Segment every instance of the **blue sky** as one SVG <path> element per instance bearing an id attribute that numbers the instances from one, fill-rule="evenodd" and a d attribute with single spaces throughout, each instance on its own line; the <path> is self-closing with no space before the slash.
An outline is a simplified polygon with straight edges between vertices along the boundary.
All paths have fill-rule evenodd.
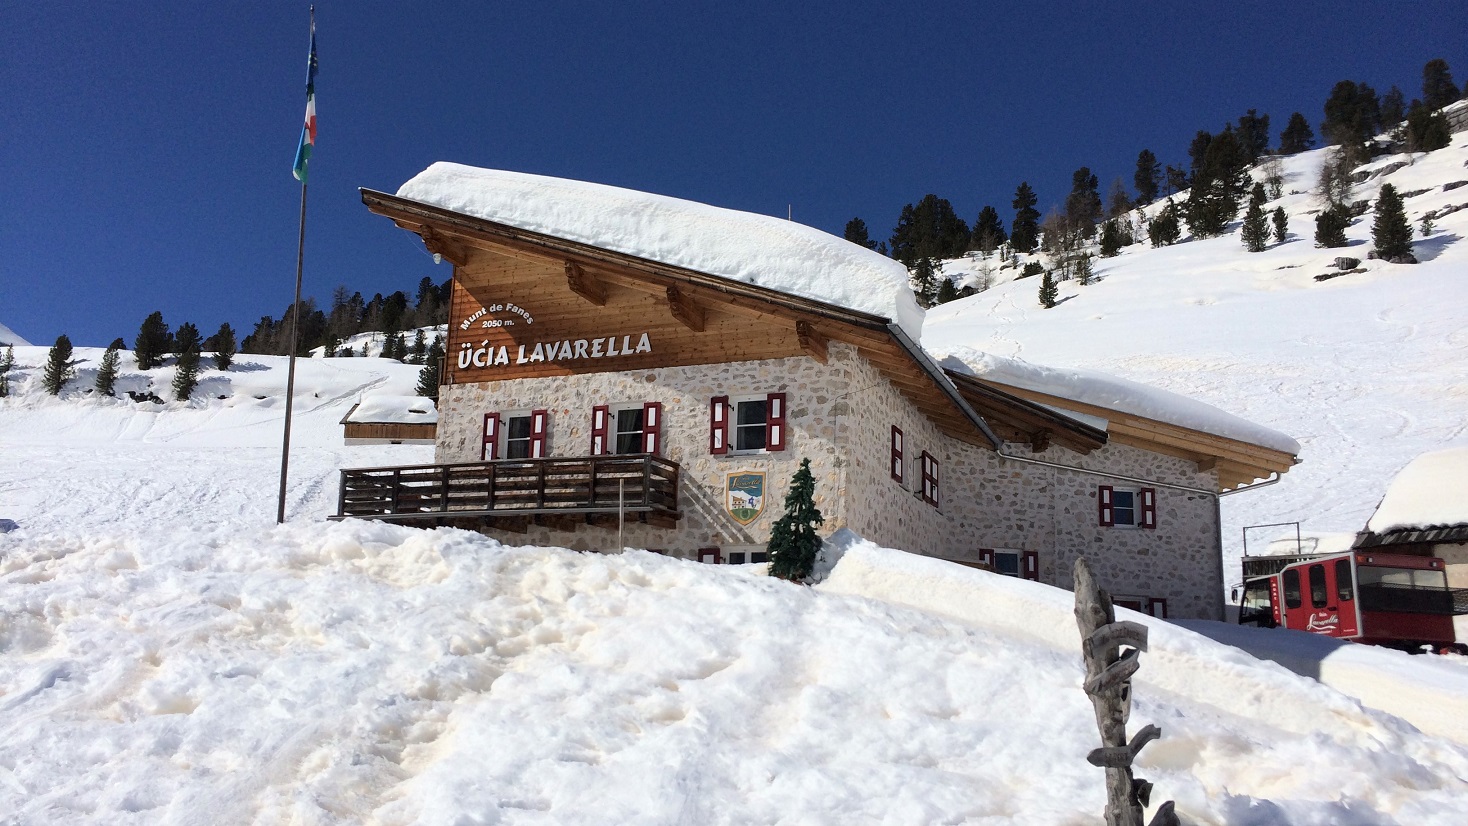
<path id="1" fill-rule="evenodd" d="M 408 235 L 360 205 L 358 186 L 390 191 L 434 160 L 442 160 L 589 180 L 783 216 L 839 234 L 848 218 L 862 216 L 879 239 L 889 235 L 901 207 L 931 191 L 950 200 L 966 221 L 992 203 L 1008 221 L 1014 186 L 1029 179 L 1046 208 L 1063 200 L 1074 168 L 1089 165 L 1103 183 L 1130 178 L 1138 150 L 1150 147 L 1164 163 L 1180 163 L 1194 131 L 1220 128 L 1252 107 L 1271 116 L 1274 135 L 1296 109 L 1317 125 L 1328 88 L 1346 78 L 1419 95 L 1422 63 L 1443 56 L 1460 84 L 1468 77 L 1468 4 L 1458 1 L 1382 4 L 1360 0 L 1209 3 L 706 3 L 534 4 L 319 2 L 318 144 L 312 161 L 304 292 L 325 303 L 338 283 L 365 293 L 413 290 L 421 277 L 448 278 Z M 278 315 L 291 300 L 300 191 L 290 172 L 304 106 L 307 5 L 293 3 L 9 3 L 0 8 L 0 77 L 5 113 L 0 132 L 0 321 L 37 344 L 66 332 L 78 345 L 101 345 L 120 335 L 130 344 L 144 316 L 158 309 L 172 326 L 190 320 L 208 335 L 224 320 L 246 334 L 261 315 Z"/>

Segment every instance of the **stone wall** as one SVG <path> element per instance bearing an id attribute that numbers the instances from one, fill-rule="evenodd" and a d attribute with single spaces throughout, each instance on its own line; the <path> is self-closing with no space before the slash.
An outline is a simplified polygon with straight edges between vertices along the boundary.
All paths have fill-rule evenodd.
<path id="1" fill-rule="evenodd" d="M 551 456 L 581 456 L 589 451 L 592 405 L 661 401 L 664 406 L 663 454 L 682 466 L 681 522 L 672 530 L 628 523 L 624 542 L 690 556 L 700 547 L 764 544 L 800 458 L 810 458 L 826 534 L 844 526 L 880 544 L 952 559 L 977 560 L 980 548 L 1038 551 L 1041 581 L 1069 588 L 1074 559 L 1084 552 L 1103 587 L 1117 595 L 1165 598 L 1172 617 L 1222 618 L 1222 587 L 1216 505 L 1212 496 L 1157 486 L 1157 529 L 1098 526 L 1096 497 L 1099 484 L 1128 485 L 1095 475 L 1002 459 L 988 447 L 963 443 L 942 433 L 850 346 L 832 342 L 828 365 L 805 357 L 564 377 L 522 379 L 442 387 L 437 462 L 477 461 L 483 413 L 546 407 L 551 419 L 548 449 Z M 787 451 L 746 456 L 713 456 L 708 453 L 708 407 L 711 396 L 762 395 L 771 392 L 788 392 Z M 1085 456 L 1057 446 L 1033 457 L 1048 462 L 1210 490 L 1217 489 L 1214 473 L 1200 473 L 1192 462 L 1112 443 Z M 724 509 L 726 474 L 751 471 L 766 472 L 765 512 L 749 526 L 740 526 Z M 550 544 L 586 550 L 613 550 L 616 532 L 587 526 L 573 533 L 532 526 L 528 535 L 496 534 L 509 543 Z M 918 457 L 924 449 L 939 461 L 940 502 L 937 508 L 921 501 Z M 904 484 L 890 478 L 891 426 L 904 430 Z M 1030 457 L 1029 447 L 1009 444 L 1005 452 Z"/>

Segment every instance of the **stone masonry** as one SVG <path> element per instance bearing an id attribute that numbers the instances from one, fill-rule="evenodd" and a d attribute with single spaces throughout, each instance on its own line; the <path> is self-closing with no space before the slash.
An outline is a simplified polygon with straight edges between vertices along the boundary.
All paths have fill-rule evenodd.
<path id="1" fill-rule="evenodd" d="M 1165 597 L 1172 618 L 1222 618 L 1217 510 L 1214 496 L 1156 486 L 1158 528 L 1098 527 L 1097 486 L 1141 487 L 1100 476 L 1003 459 L 986 445 L 970 445 L 943 434 L 849 345 L 832 342 L 827 365 L 805 357 L 454 385 L 441 388 L 436 462 L 478 461 L 483 413 L 545 408 L 551 416 L 547 449 L 549 456 L 583 456 L 589 452 L 591 407 L 659 401 L 663 404 L 663 455 L 681 466 L 680 523 L 674 530 L 628 522 L 624 542 L 689 557 L 700 547 L 764 544 L 780 511 L 789 481 L 803 457 L 810 459 L 816 482 L 816 501 L 826 518 L 825 534 L 845 526 L 878 544 L 950 559 L 976 561 L 979 548 L 1038 551 L 1041 581 L 1067 588 L 1075 557 L 1086 555 L 1100 583 L 1117 596 Z M 787 392 L 787 449 L 783 452 L 719 456 L 708 453 L 709 400 L 715 396 L 760 395 Z M 1217 479 L 1187 461 L 1123 445 L 1110 444 L 1084 456 L 1056 446 L 1032 457 L 1047 462 L 1214 491 Z M 726 475 L 746 471 L 766 472 L 765 509 L 751 525 L 741 526 L 724 509 Z M 494 534 L 509 544 L 557 545 L 582 550 L 615 550 L 616 531 L 585 526 L 572 533 L 532 525 L 529 534 Z M 940 503 L 936 509 L 917 496 L 922 450 L 939 460 Z M 904 431 L 905 480 L 900 484 L 891 478 L 889 441 L 893 424 Z M 1028 446 L 1008 444 L 1004 452 L 1029 457 Z"/>

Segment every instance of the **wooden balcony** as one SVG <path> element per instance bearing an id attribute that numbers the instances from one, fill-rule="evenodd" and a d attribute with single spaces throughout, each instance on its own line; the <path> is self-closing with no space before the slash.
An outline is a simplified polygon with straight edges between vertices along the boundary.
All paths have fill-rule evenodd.
<path id="1" fill-rule="evenodd" d="M 419 524 L 448 524 L 465 527 L 486 527 L 522 532 L 532 523 L 570 531 L 581 523 L 615 527 L 620 510 L 626 520 L 673 528 L 680 516 L 678 501 L 679 464 L 648 454 L 513 460 L 467 463 L 342 469 L 337 513 L 331 519 L 358 518 Z"/>

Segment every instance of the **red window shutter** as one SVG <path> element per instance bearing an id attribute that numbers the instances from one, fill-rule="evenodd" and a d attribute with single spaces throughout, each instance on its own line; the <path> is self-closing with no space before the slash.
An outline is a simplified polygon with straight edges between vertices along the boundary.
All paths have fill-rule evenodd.
<path id="1" fill-rule="evenodd" d="M 491 412 L 484 415 L 482 434 L 481 461 L 490 461 L 496 459 L 498 455 L 499 416 L 497 412 Z"/>
<path id="2" fill-rule="evenodd" d="M 697 550 L 699 563 L 718 564 L 722 564 L 722 557 L 718 548 L 714 547 L 708 548 L 701 548 Z"/>
<path id="3" fill-rule="evenodd" d="M 1024 579 L 1039 581 L 1038 552 L 1034 551 L 1022 551 L 1021 577 Z"/>
<path id="4" fill-rule="evenodd" d="M 729 421 L 730 409 L 728 396 L 720 396 L 711 398 L 710 405 L 710 453 L 714 455 L 726 455 L 728 451 Z"/>
<path id="5" fill-rule="evenodd" d="M 1148 600 L 1148 613 L 1155 617 L 1162 618 L 1167 618 L 1167 600 L 1164 598 L 1152 598 Z"/>
<path id="6" fill-rule="evenodd" d="M 1139 490 L 1140 506 L 1140 527 L 1153 530 L 1157 527 L 1156 506 L 1156 496 L 1155 489 L 1149 488 L 1143 488 Z"/>
<path id="7" fill-rule="evenodd" d="M 548 411 L 544 409 L 532 410 L 531 419 L 530 450 L 530 458 L 544 458 L 546 454 L 545 446 L 548 427 Z"/>
<path id="8" fill-rule="evenodd" d="M 903 431 L 894 425 L 891 429 L 891 477 L 896 481 L 902 484 L 904 477 L 903 448 Z"/>
<path id="9" fill-rule="evenodd" d="M 990 570 L 994 570 L 995 557 L 994 556 L 994 549 L 979 549 L 979 559 L 980 563 L 990 566 Z"/>
<path id="10" fill-rule="evenodd" d="M 766 446 L 766 451 L 785 451 L 787 440 L 786 411 L 786 393 L 769 393 L 767 399 Z"/>
<path id="11" fill-rule="evenodd" d="M 606 454 L 611 452 L 611 447 L 608 443 L 609 407 L 604 405 L 593 406 L 591 434 L 591 445 L 590 452 L 593 456 Z"/>
<path id="12" fill-rule="evenodd" d="M 662 402 L 649 402 L 644 404 L 643 435 L 643 452 L 655 455 L 660 455 L 661 445 L 662 416 Z"/>
<path id="13" fill-rule="evenodd" d="M 1109 527 L 1114 525 L 1113 492 L 1113 486 L 1102 485 L 1098 487 L 1098 520 L 1100 526 Z"/>

